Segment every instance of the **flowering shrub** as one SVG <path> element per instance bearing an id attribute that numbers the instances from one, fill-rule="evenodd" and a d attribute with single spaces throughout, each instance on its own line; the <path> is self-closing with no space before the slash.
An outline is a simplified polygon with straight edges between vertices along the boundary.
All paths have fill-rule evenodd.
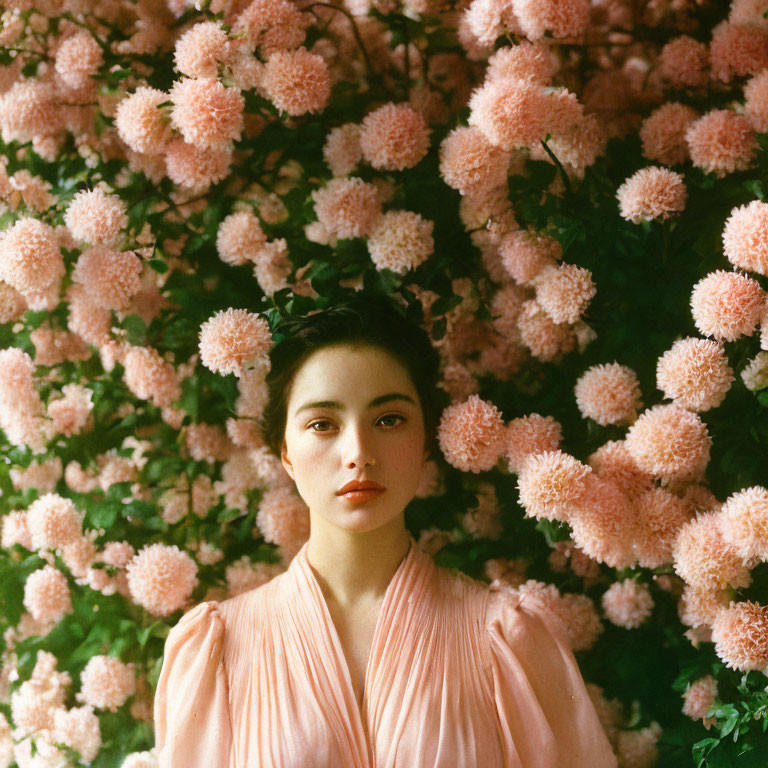
<path id="1" fill-rule="evenodd" d="M 765 2 L 557 0 L 251 0 L 132 2 L 125 0 L 8 0 L 0 17 L 0 518 L 0 766 L 86 764 L 135 768 L 155 765 L 152 706 L 167 631 L 195 603 L 240 595 L 281 573 L 309 535 L 308 509 L 261 434 L 270 353 L 281 321 L 327 307 L 357 291 L 388 294 L 404 314 L 425 329 L 442 357 L 441 385 L 450 399 L 437 429 L 440 455 L 428 462 L 405 522 L 436 561 L 506 589 L 534 593 L 561 620 L 621 768 L 768 764 L 768 295 L 768 27 Z"/>

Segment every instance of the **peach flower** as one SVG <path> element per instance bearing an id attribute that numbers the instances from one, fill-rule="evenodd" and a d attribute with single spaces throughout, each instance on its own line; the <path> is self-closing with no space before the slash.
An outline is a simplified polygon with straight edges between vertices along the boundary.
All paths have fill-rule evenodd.
<path id="1" fill-rule="evenodd" d="M 443 410 L 438 430 L 439 447 L 449 464 L 464 472 L 469 471 L 476 473 L 492 469 L 496 464 L 505 447 L 505 427 L 500 411 L 491 403 L 483 400 L 473 393 L 465 401 L 452 404 Z"/>
<path id="2" fill-rule="evenodd" d="M 720 341 L 733 341 L 745 335 L 751 336 L 759 323 L 765 306 L 766 295 L 757 281 L 740 273 L 717 270 L 702 278 L 694 285 L 690 301 L 694 323 L 699 331 Z"/>
<path id="3" fill-rule="evenodd" d="M 768 204 L 758 200 L 754 200 L 747 204 L 733 208 L 725 226 L 722 237 L 724 254 L 734 266 L 768 276 Z"/>
<path id="4" fill-rule="evenodd" d="M 688 337 L 677 340 L 657 361 L 656 373 L 657 385 L 667 398 L 673 399 L 677 404 L 694 411 L 703 412 L 720 405 L 734 380 L 734 374 L 729 364 L 722 342 Z"/>
<path id="5" fill-rule="evenodd" d="M 635 224 L 656 219 L 664 220 L 678 214 L 684 210 L 687 198 L 687 192 L 682 175 L 665 168 L 650 166 L 639 170 L 624 182 L 617 190 L 621 217 Z"/>
<path id="6" fill-rule="evenodd" d="M 430 130 L 421 114 L 406 104 L 397 104 L 390 102 L 368 113 L 360 124 L 360 145 L 364 160 L 376 169 L 387 170 L 401 170 L 415 166 L 424 158 L 428 151 Z"/>
<path id="7" fill-rule="evenodd" d="M 743 115 L 724 109 L 716 109 L 708 112 L 688 126 L 685 136 L 693 165 L 722 178 L 729 173 L 748 169 L 759 147 L 749 120 Z"/>
<path id="8" fill-rule="evenodd" d="M 630 367 L 615 362 L 606 364 L 598 364 L 591 367 L 578 378 L 574 389 L 577 406 L 583 417 L 592 419 L 602 426 L 613 425 L 627 425 L 633 423 L 637 417 L 638 411 L 642 406 L 642 395 L 636 373 Z"/>
<path id="9" fill-rule="evenodd" d="M 627 448 L 641 469 L 657 477 L 668 477 L 680 479 L 694 478 L 702 474 L 708 463 L 712 441 L 705 424 L 698 415 L 674 404 L 657 404 L 643 412 L 628 430 L 625 440 Z"/>

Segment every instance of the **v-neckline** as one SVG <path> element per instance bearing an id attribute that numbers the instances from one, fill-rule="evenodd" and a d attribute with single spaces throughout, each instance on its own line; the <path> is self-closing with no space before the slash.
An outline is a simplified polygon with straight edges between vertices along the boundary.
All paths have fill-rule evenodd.
<path id="1" fill-rule="evenodd" d="M 395 585 L 402 575 L 406 565 L 412 557 L 416 543 L 412 536 L 409 532 L 409 548 L 393 575 L 386 589 L 379 608 L 365 670 L 363 684 L 362 705 L 358 705 L 352 680 L 349 664 L 344 651 L 339 634 L 324 595 L 306 555 L 307 549 L 307 544 L 303 545 L 300 555 L 304 569 L 313 586 L 319 598 L 337 655 L 344 669 L 348 689 L 351 693 L 351 698 L 360 720 L 361 725 L 370 750 L 369 735 L 365 727 L 369 686 L 368 682 L 370 677 L 372 660 L 377 647 L 381 630 L 382 618 L 391 599 L 391 595 Z"/>

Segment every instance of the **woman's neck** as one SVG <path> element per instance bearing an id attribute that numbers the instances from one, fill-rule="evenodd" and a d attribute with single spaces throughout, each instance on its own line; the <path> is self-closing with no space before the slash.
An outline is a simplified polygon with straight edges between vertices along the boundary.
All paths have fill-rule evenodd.
<path id="1" fill-rule="evenodd" d="M 328 604 L 336 606 L 342 610 L 351 609 L 369 602 L 380 602 L 392 578 L 409 551 L 410 537 L 401 517 L 382 527 L 368 532 L 350 532 L 331 525 L 320 523 L 313 519 L 306 554 L 308 562 L 313 571 Z"/>

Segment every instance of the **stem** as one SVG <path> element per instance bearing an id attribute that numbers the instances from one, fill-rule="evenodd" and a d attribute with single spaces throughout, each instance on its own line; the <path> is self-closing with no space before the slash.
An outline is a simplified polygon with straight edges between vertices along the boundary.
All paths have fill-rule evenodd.
<path id="1" fill-rule="evenodd" d="M 349 20 L 352 26 L 354 36 L 363 56 L 368 70 L 370 74 L 374 74 L 375 71 L 366 49 L 364 45 L 354 18 L 348 11 L 335 5 L 318 0 L 301 9 L 303 12 L 310 11 L 313 7 L 318 6 L 326 7 L 344 14 Z"/>
<path id="2" fill-rule="evenodd" d="M 562 164 L 554 153 L 549 147 L 546 140 L 542 140 L 541 143 L 544 149 L 560 171 L 563 180 L 564 186 L 568 194 L 572 194 L 572 189 L 569 177 Z"/>

